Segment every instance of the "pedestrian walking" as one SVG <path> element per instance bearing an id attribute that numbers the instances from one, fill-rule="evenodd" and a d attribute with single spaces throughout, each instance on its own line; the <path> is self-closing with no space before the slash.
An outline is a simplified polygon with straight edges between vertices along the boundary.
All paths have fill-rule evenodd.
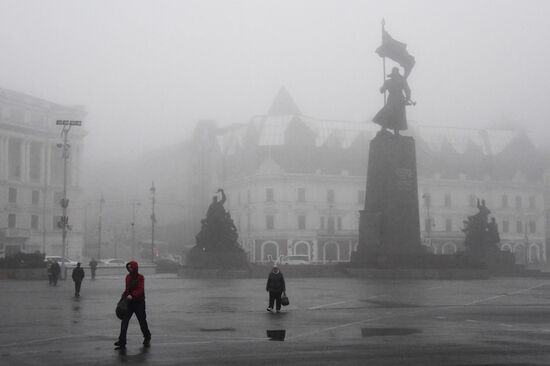
<path id="1" fill-rule="evenodd" d="M 129 273 L 128 273 L 125 280 L 125 290 L 122 296 L 127 297 L 128 310 L 122 320 L 119 338 L 117 342 L 115 342 L 116 349 L 123 350 L 126 348 L 126 341 L 127 331 L 130 319 L 135 312 L 144 338 L 143 344 L 146 348 L 150 346 L 151 336 L 146 319 L 145 293 L 144 288 L 144 276 L 138 273 L 138 263 L 135 261 L 131 261 L 125 265 Z"/>
<path id="2" fill-rule="evenodd" d="M 49 261 L 48 261 L 46 266 L 47 270 L 47 273 L 50 287 L 53 283 L 52 270 L 51 271 L 52 263 Z"/>
<path id="3" fill-rule="evenodd" d="M 96 271 L 98 264 L 98 263 L 93 257 L 92 259 L 89 263 L 91 274 L 91 279 L 94 280 L 95 280 Z"/>
<path id="4" fill-rule="evenodd" d="M 82 282 L 85 276 L 85 273 L 82 267 L 80 262 L 79 261 L 74 269 L 73 268 L 72 274 L 72 278 L 74 282 L 75 288 L 75 297 L 79 297 L 80 295 L 80 291 Z"/>
<path id="5" fill-rule="evenodd" d="M 285 281 L 283 275 L 280 271 L 277 265 L 275 264 L 272 270 L 269 274 L 265 290 L 269 292 L 269 305 L 266 311 L 273 312 L 274 303 L 276 306 L 276 312 L 279 313 L 281 309 L 281 298 L 282 294 L 286 291 Z"/>
<path id="6" fill-rule="evenodd" d="M 57 286 L 57 282 L 60 274 L 61 273 L 61 269 L 57 261 L 53 261 L 53 262 L 50 267 L 50 269 L 52 284 L 55 286 Z"/>

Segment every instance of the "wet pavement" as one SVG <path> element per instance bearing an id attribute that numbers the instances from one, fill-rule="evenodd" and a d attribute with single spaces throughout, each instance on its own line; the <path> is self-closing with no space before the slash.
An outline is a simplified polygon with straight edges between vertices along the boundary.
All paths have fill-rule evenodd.
<path id="1" fill-rule="evenodd" d="M 153 338 L 151 348 L 143 348 L 137 320 L 133 318 L 129 327 L 127 352 L 115 352 L 113 344 L 117 337 L 120 323 L 113 313 L 123 285 L 123 277 L 107 277 L 84 281 L 80 298 L 74 298 L 72 282 L 62 282 L 55 288 L 38 281 L 0 281 L 0 365 L 104 365 L 117 364 L 188 365 L 434 365 L 550 365 L 550 281 L 546 279 L 506 278 L 477 281 L 422 281 L 307 278 L 303 279 L 286 278 L 290 305 L 280 314 L 268 313 L 265 281 L 256 279 L 214 280 L 181 279 L 170 275 L 146 275 L 147 314 Z"/>

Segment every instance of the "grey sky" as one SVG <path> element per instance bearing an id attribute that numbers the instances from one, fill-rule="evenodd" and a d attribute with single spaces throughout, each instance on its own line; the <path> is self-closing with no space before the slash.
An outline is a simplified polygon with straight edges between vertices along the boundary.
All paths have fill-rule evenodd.
<path id="1" fill-rule="evenodd" d="M 89 114 L 86 123 L 88 157 L 94 160 L 106 159 L 114 155 L 130 157 L 151 149 L 183 140 L 198 118 L 214 118 L 221 124 L 247 121 L 252 115 L 265 113 L 280 86 L 285 84 L 304 114 L 324 118 L 366 121 L 379 109 L 382 100 L 377 90 L 382 81 L 381 60 L 373 51 L 380 45 L 380 20 L 385 16 L 388 31 L 397 39 L 406 43 L 418 62 L 409 80 L 417 106 L 409 109 L 409 118 L 429 124 L 481 127 L 516 123 L 536 132 L 541 140 L 549 138 L 550 54 L 550 2 L 542 1 L 271 1 L 150 1 L 0 0 L 0 86 L 62 103 L 85 105 Z"/>

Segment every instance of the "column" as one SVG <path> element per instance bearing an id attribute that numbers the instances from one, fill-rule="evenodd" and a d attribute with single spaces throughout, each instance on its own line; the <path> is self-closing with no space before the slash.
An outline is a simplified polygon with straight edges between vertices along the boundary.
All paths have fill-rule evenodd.
<path id="1" fill-rule="evenodd" d="M 4 168 L 2 178 L 3 180 L 7 180 L 9 175 L 9 154 L 8 156 L 9 150 L 9 138 L 10 137 L 7 136 L 3 137 L 4 143 L 2 147 L 2 155 L 1 159 L 2 165 Z"/>
<path id="2" fill-rule="evenodd" d="M 45 183 L 46 171 L 46 143 L 42 142 L 40 150 L 40 181 L 41 183 Z"/>
<path id="3" fill-rule="evenodd" d="M 22 180 L 24 182 L 29 182 L 30 180 L 30 155 L 31 141 L 23 140 L 22 144 L 24 153 L 22 158 L 23 158 Z"/>
<path id="4" fill-rule="evenodd" d="M 0 180 L 4 180 L 5 178 L 5 172 L 7 172 L 7 168 L 4 163 L 5 156 L 4 149 L 5 142 L 5 138 L 4 136 L 0 136 Z"/>
<path id="5" fill-rule="evenodd" d="M 51 162 L 52 147 L 48 140 L 46 147 L 46 163 L 45 167 L 46 173 L 46 177 L 45 175 L 46 180 L 45 184 L 50 186 L 51 182 L 51 169 L 52 171 Z"/>

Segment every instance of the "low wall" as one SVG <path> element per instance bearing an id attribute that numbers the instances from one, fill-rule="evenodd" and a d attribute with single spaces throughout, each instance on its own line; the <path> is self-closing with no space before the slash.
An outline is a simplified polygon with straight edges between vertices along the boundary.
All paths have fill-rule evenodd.
<path id="1" fill-rule="evenodd" d="M 486 269 L 375 269 L 347 267 L 343 265 L 282 265 L 280 268 L 282 273 L 289 278 L 304 278 L 321 277 L 338 278 L 349 277 L 373 279 L 391 279 L 444 280 L 461 280 L 486 279 L 490 277 L 490 272 Z M 225 278 L 229 279 L 240 278 L 266 278 L 273 266 L 268 265 L 250 264 L 248 268 L 240 270 L 238 269 L 231 270 L 217 269 L 196 269 L 187 267 L 183 267 L 178 273 L 178 277 L 189 278 Z"/>
<path id="2" fill-rule="evenodd" d="M 25 268 L 21 269 L 0 269 L 0 280 L 12 279 L 21 280 L 47 280 L 48 276 L 46 268 Z"/>
<path id="3" fill-rule="evenodd" d="M 119 275 L 124 277 L 128 272 L 125 267 L 107 267 L 99 266 L 96 270 L 96 276 L 115 276 Z M 139 264 L 139 273 L 146 275 L 156 274 L 156 265 L 152 264 Z M 91 271 L 89 266 L 83 266 L 85 273 L 86 277 L 91 277 Z M 68 273 L 70 276 L 71 270 L 70 268 Z"/>
<path id="4" fill-rule="evenodd" d="M 491 276 L 489 270 L 485 269 L 378 269 L 356 268 L 350 268 L 346 271 L 353 277 L 372 279 L 403 279 L 426 280 L 466 280 L 487 279 Z"/>

